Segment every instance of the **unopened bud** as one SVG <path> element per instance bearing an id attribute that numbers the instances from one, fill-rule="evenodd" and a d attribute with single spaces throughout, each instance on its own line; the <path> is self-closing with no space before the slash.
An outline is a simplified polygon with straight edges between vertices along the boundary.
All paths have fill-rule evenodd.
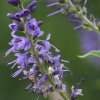
<path id="1" fill-rule="evenodd" d="M 90 15 L 90 20 L 93 22 L 95 18 L 94 17 L 91 13 Z"/>

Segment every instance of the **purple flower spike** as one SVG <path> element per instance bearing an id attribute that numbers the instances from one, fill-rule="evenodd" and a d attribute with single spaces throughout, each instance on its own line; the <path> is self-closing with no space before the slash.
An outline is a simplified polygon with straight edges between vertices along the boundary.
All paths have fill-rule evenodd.
<path id="1" fill-rule="evenodd" d="M 28 19 L 32 18 L 31 17 L 30 10 L 29 9 L 26 9 L 22 10 L 23 17 L 24 16 Z"/>
<path id="2" fill-rule="evenodd" d="M 19 12 L 15 14 L 15 17 L 18 18 L 22 18 L 23 16 L 22 12 Z"/>
<path id="3" fill-rule="evenodd" d="M 14 6 L 18 6 L 20 4 L 20 0 L 7 0 L 8 3 Z"/>
<path id="4" fill-rule="evenodd" d="M 36 1 L 32 1 L 28 6 L 27 9 L 29 9 L 31 11 L 34 6 L 36 5 Z"/>
<path id="5" fill-rule="evenodd" d="M 79 82 L 79 84 L 78 82 L 75 90 L 74 91 L 74 86 L 72 86 L 72 89 L 71 100 L 76 100 L 76 99 L 78 96 L 79 95 L 83 96 L 84 95 L 80 93 L 82 93 L 82 89 L 78 89 L 81 83 L 84 79 L 82 77 Z"/>
<path id="6" fill-rule="evenodd" d="M 16 21 L 21 22 L 21 20 L 20 19 L 15 17 L 15 14 L 9 13 L 7 15 L 8 19 L 9 18 Z"/>
<path id="7" fill-rule="evenodd" d="M 33 92 L 39 94 L 39 96 L 37 99 L 41 96 L 44 96 L 44 98 L 48 98 L 52 92 L 59 92 L 56 90 L 60 90 L 60 92 L 66 91 L 66 86 L 62 83 L 64 83 L 65 72 L 71 71 L 63 65 L 62 62 L 69 62 L 61 59 L 61 51 L 49 42 L 51 34 L 48 34 L 45 40 L 40 40 L 42 39 L 38 38 L 44 34 L 44 31 L 41 31 L 40 26 L 42 25 L 42 21 L 38 21 L 38 23 L 35 18 L 31 18 L 31 14 L 35 11 L 36 7 L 36 0 L 32 0 L 32 2 L 26 7 L 28 8 L 24 8 L 22 3 L 20 2 L 24 0 L 7 0 L 7 2 L 11 4 L 19 10 L 20 11 L 15 14 L 9 13 L 6 15 L 11 19 L 15 21 L 9 25 L 9 28 L 12 30 L 11 35 L 13 39 L 9 42 L 9 44 L 11 47 L 4 55 L 5 57 L 12 52 L 13 53 L 15 53 L 16 59 L 10 62 L 7 62 L 7 65 L 12 65 L 11 69 L 13 69 L 16 65 L 18 69 L 18 70 L 14 72 L 11 76 L 13 78 L 15 78 L 22 73 L 23 73 L 23 75 L 19 80 L 21 81 L 27 79 L 30 81 L 29 85 L 24 89 L 26 90 L 30 90 L 30 92 Z M 60 7 L 60 10 L 53 13 L 47 16 L 51 16 L 60 12 L 67 10 L 67 7 L 64 7 L 62 4 L 63 8 Z M 65 3 L 65 0 L 57 0 L 59 1 L 49 5 L 48 6 L 48 7 Z M 22 34 L 23 32 L 25 36 L 18 36 L 14 33 L 17 31 L 21 31 Z M 55 84 L 48 84 L 47 80 L 49 77 L 50 76 L 52 82 L 53 80 Z M 41 67 L 45 67 L 44 64 L 47 65 L 46 72 L 41 70 Z M 56 55 L 52 55 L 54 54 L 51 52 L 52 47 L 56 51 Z M 74 94 L 76 93 L 75 91 Z M 21 23 L 18 23 L 19 22 Z"/>
<path id="8" fill-rule="evenodd" d="M 24 29 L 20 26 L 19 25 L 15 20 L 14 23 L 10 24 L 9 27 L 12 31 L 13 30 L 11 34 L 13 35 L 15 32 L 19 30 L 20 31 L 24 31 Z"/>

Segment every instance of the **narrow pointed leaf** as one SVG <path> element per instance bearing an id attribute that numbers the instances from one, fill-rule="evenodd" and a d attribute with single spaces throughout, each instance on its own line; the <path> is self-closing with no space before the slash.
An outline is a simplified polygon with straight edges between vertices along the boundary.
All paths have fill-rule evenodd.
<path id="1" fill-rule="evenodd" d="M 79 58 L 83 58 L 90 57 L 100 57 L 100 50 L 94 50 L 92 51 L 91 51 L 84 55 L 78 55 Z"/>

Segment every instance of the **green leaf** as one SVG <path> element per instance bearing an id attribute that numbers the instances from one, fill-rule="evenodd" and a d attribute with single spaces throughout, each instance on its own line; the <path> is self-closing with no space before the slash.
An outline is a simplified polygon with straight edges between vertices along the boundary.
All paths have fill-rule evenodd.
<path id="1" fill-rule="evenodd" d="M 83 58 L 90 57 L 100 57 L 100 50 L 94 50 L 92 51 L 91 51 L 84 55 L 78 55 L 79 58 Z"/>

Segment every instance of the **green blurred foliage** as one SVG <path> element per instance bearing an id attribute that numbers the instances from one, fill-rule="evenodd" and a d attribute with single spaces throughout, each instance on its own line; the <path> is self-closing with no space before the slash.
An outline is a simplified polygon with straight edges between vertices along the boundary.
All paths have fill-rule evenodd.
<path id="1" fill-rule="evenodd" d="M 77 55 L 82 53 L 80 50 L 80 44 L 77 38 L 77 31 L 73 30 L 74 25 L 69 21 L 68 22 L 67 17 L 61 14 L 58 14 L 48 18 L 46 17 L 47 15 L 48 14 L 57 10 L 55 7 L 50 8 L 46 8 L 46 4 L 47 4 L 46 0 L 36 0 L 38 1 L 37 5 L 37 9 L 33 15 L 31 15 L 37 19 L 37 21 L 41 20 L 43 21 L 43 25 L 41 26 L 41 30 L 44 30 L 45 34 L 42 38 L 45 39 L 45 38 L 48 33 L 52 33 L 50 42 L 57 47 L 62 51 L 62 58 L 67 60 L 71 60 L 72 61 L 71 64 L 66 64 L 67 68 L 68 66 L 74 74 L 73 76 L 70 76 L 69 72 L 65 80 L 68 86 L 67 89 L 68 87 L 69 95 L 71 92 L 70 87 L 78 82 L 81 77 L 85 78 L 85 80 L 81 85 L 80 87 L 81 89 L 82 87 L 84 96 L 82 97 L 80 96 L 76 99 L 79 100 L 100 100 L 100 69 L 98 69 L 93 65 L 90 64 L 87 60 L 88 59 L 81 59 L 77 58 Z M 8 12 L 14 13 L 18 11 L 12 6 L 7 3 L 6 0 L 1 0 L 0 3 L 0 34 L 0 59 L 0 100 L 35 100 L 37 96 L 31 93 L 25 91 L 24 89 L 28 84 L 29 82 L 26 80 L 21 82 L 19 81 L 18 80 L 20 76 L 18 78 L 14 79 L 10 78 L 10 74 L 14 72 L 16 69 L 16 68 L 12 70 L 9 68 L 12 66 L 6 66 L 5 62 L 14 60 L 13 54 L 10 54 L 7 58 L 3 58 L 3 54 L 11 47 L 8 44 L 8 43 L 12 38 L 10 35 L 11 30 L 8 27 L 8 25 L 13 21 L 9 19 L 6 16 Z M 94 14 L 99 20 L 100 14 L 99 15 L 100 8 L 100 2 L 99 0 L 95 2 L 94 0 L 88 0 L 87 7 L 89 10 L 90 11 L 91 10 L 91 6 L 94 5 Z M 25 5 L 26 5 L 32 0 L 26 0 Z M 44 99 L 42 98 L 38 99 L 40 100 Z"/>

